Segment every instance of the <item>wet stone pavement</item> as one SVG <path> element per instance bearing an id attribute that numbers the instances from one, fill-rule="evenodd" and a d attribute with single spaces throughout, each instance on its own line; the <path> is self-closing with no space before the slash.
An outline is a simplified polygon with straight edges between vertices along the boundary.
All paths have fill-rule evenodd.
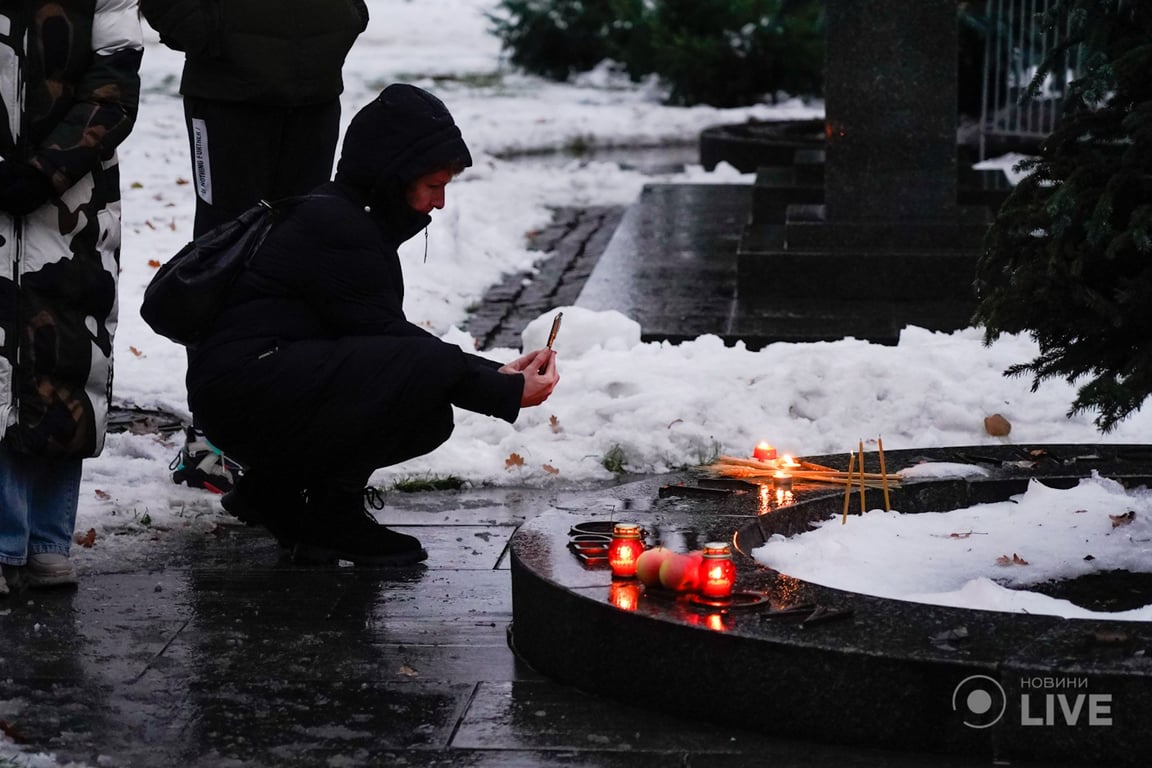
<path id="1" fill-rule="evenodd" d="M 157 766 L 654 766 L 948 766 L 964 764 L 945 758 L 811 744 L 679 718 L 591 695 L 548 680 L 517 659 L 506 640 L 512 616 L 508 545 L 517 526 L 545 511 L 580 516 L 650 503 L 651 481 L 606 487 L 562 490 L 484 489 L 411 495 L 389 492 L 382 520 L 422 539 L 431 555 L 426 563 L 405 569 L 363 570 L 347 567 L 302 568 L 285 561 L 272 538 L 244 525 L 220 526 L 214 533 L 172 532 L 141 547 L 137 541 L 115 566 L 81 564 L 81 584 L 75 592 L 25 592 L 0 603 L 0 723 L 6 736 L 33 753 L 53 753 L 60 764 L 153 768 Z M 669 696 L 695 696 L 700 692 L 680 689 Z"/>

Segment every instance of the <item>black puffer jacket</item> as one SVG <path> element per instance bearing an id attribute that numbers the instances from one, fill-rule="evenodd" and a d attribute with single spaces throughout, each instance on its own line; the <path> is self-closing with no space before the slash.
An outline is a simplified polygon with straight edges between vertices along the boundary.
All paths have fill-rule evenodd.
<path id="1" fill-rule="evenodd" d="M 218 391 L 220 381 L 232 377 L 269 350 L 305 341 L 347 339 L 351 337 L 435 337 L 407 321 L 403 311 L 404 285 L 397 247 L 429 224 L 432 217 L 412 210 L 403 200 L 406 183 L 438 168 L 468 166 L 472 159 L 445 105 L 428 93 L 409 85 L 392 85 L 354 117 L 346 133 L 336 180 L 316 189 L 315 195 L 288 209 L 283 220 L 276 225 L 235 287 L 226 308 L 206 341 L 191 356 L 187 381 L 191 406 L 199 416 L 198 393 L 206 386 Z M 457 346 L 437 341 L 430 363 L 436 375 L 452 382 L 450 401 L 457 406 L 514 421 L 518 413 L 524 378 L 496 372 L 499 364 L 461 351 Z"/>
<path id="2" fill-rule="evenodd" d="M 368 21 L 368 10 L 363 0 L 140 0 L 140 12 L 168 46 L 186 53 L 181 89 L 183 95 L 208 99 L 282 106 L 298 106 L 321 103 L 337 97 L 343 91 L 342 70 L 346 55 Z"/>

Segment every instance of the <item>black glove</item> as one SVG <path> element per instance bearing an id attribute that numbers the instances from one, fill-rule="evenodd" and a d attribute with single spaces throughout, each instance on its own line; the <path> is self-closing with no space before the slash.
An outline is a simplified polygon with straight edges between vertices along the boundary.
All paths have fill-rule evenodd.
<path id="1" fill-rule="evenodd" d="M 16 216 L 25 215 L 37 209 L 53 196 L 54 189 L 48 177 L 29 164 L 18 162 L 0 161 L 0 209 Z"/>

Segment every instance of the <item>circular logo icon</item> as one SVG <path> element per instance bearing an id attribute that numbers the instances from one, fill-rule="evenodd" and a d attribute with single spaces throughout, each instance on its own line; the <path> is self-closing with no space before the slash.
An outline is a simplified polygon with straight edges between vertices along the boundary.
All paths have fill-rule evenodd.
<path id="1" fill-rule="evenodd" d="M 952 696 L 952 710 L 961 714 L 965 726 L 978 729 L 987 728 L 997 723 L 1002 717 L 1006 709 L 1007 698 L 1003 689 L 996 679 L 983 675 L 972 675 L 961 681 L 954 690 Z"/>

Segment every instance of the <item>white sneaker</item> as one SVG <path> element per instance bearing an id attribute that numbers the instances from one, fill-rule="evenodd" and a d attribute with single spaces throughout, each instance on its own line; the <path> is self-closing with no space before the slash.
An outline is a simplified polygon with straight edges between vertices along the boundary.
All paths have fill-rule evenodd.
<path id="1" fill-rule="evenodd" d="M 35 553 L 29 555 L 25 572 L 28 586 L 32 588 L 42 588 L 74 585 L 78 583 L 77 574 L 67 555 L 56 553 Z"/>

